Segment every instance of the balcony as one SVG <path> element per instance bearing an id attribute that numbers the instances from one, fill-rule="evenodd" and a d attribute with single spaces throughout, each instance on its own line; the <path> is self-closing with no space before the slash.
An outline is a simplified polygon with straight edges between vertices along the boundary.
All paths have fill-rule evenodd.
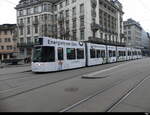
<path id="1" fill-rule="evenodd" d="M 33 42 L 24 43 L 26 42 L 22 43 L 17 43 L 17 47 L 22 48 L 31 48 L 35 45 L 34 44 Z"/>

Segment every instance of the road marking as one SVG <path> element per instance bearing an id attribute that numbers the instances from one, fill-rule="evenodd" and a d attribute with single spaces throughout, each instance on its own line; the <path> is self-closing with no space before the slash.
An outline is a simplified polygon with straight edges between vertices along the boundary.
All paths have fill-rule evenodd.
<path id="1" fill-rule="evenodd" d="M 118 65 L 111 68 L 110 68 L 103 70 L 91 73 L 90 74 L 82 75 L 82 78 L 92 78 L 94 76 L 104 72 L 118 68 L 122 66 L 124 66 L 130 63 L 126 63 L 124 64 Z"/>

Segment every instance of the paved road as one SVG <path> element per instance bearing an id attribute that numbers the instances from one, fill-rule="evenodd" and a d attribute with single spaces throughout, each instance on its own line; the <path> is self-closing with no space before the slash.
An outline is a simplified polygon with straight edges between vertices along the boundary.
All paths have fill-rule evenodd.
<path id="1" fill-rule="evenodd" d="M 140 108 L 135 110 L 138 111 L 149 111 L 150 104 L 148 102 L 144 105 L 144 102 L 150 100 L 150 94 L 144 97 L 139 93 L 147 93 L 149 81 L 150 71 L 150 58 L 128 62 L 112 64 L 98 66 L 67 71 L 60 72 L 56 73 L 42 74 L 34 74 L 30 72 L 17 73 L 0 75 L 0 111 L 15 112 L 58 112 L 62 111 L 77 112 L 106 112 L 110 110 L 115 112 L 122 111 L 135 111 L 131 106 L 132 104 L 127 102 L 137 102 L 135 101 L 141 99 L 145 100 L 139 103 L 133 104 L 138 106 Z M 143 82 L 140 86 L 136 88 L 141 81 Z M 118 102 L 123 98 L 123 100 L 119 104 Z M 137 104 L 143 104 L 141 107 Z M 130 105 L 127 108 L 126 104 Z M 142 88 L 146 89 L 144 92 Z M 146 82 L 143 81 L 146 78 Z M 125 100 L 123 97 L 126 97 Z M 135 88 L 135 90 L 131 90 Z M 130 91 L 132 91 L 130 95 Z"/>

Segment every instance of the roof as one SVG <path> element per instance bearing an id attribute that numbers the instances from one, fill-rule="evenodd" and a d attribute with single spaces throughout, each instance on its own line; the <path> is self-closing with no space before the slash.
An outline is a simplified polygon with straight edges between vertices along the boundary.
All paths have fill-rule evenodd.
<path id="1" fill-rule="evenodd" d="M 4 25 L 0 25 L 0 30 L 13 30 L 16 26 L 16 24 L 2 24 Z"/>

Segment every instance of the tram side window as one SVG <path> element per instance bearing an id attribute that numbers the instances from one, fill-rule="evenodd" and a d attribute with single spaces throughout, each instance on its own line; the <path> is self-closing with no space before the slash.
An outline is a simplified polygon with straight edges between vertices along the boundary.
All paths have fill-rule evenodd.
<path id="1" fill-rule="evenodd" d="M 84 59 L 84 49 L 77 49 L 77 59 Z"/>
<path id="2" fill-rule="evenodd" d="M 95 49 L 92 49 L 90 50 L 91 58 L 96 58 L 96 54 Z"/>
<path id="3" fill-rule="evenodd" d="M 123 56 L 125 56 L 125 51 L 123 51 Z"/>
<path id="4" fill-rule="evenodd" d="M 109 57 L 112 57 L 113 55 L 111 50 L 109 50 Z"/>
<path id="5" fill-rule="evenodd" d="M 128 55 L 129 57 L 131 53 L 129 52 L 131 51 L 128 51 Z"/>
<path id="6" fill-rule="evenodd" d="M 129 56 L 132 56 L 132 54 L 130 50 L 129 52 Z"/>
<path id="7" fill-rule="evenodd" d="M 133 52 L 133 55 L 135 55 L 135 52 Z"/>
<path id="8" fill-rule="evenodd" d="M 58 48 L 58 60 L 64 60 L 64 53 L 63 48 Z"/>
<path id="9" fill-rule="evenodd" d="M 122 56 L 122 52 L 120 50 L 119 52 L 119 56 Z"/>
<path id="10" fill-rule="evenodd" d="M 104 50 L 102 51 L 101 52 L 101 57 L 104 58 L 105 58 L 106 55 Z"/>
<path id="11" fill-rule="evenodd" d="M 100 50 L 97 50 L 97 58 L 100 58 L 101 57 Z"/>
<path id="12" fill-rule="evenodd" d="M 116 51 L 113 51 L 113 57 L 116 57 Z"/>
<path id="13" fill-rule="evenodd" d="M 74 48 L 67 48 L 67 58 L 68 60 L 72 60 L 76 59 L 76 55 L 75 50 Z"/>
<path id="14" fill-rule="evenodd" d="M 43 47 L 42 50 L 42 62 L 55 62 L 55 48 L 53 47 Z"/>

